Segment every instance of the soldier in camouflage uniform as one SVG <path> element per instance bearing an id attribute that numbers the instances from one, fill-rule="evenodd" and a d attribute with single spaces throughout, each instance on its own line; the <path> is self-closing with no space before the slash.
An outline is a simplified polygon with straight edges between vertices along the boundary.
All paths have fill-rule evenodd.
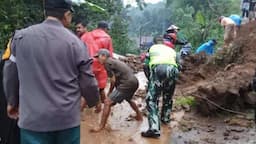
<path id="1" fill-rule="evenodd" d="M 178 75 L 178 70 L 177 55 L 175 50 L 163 44 L 156 44 L 150 48 L 149 53 L 149 63 L 148 63 L 150 70 L 149 84 L 147 98 L 146 97 L 147 109 L 149 113 L 148 116 L 149 129 L 145 132 L 141 133 L 143 137 L 149 137 L 156 138 L 160 137 L 160 119 L 163 124 L 170 124 L 170 115 L 172 107 L 172 97 L 174 93 L 177 75 Z M 163 97 L 163 104 L 161 112 L 161 115 L 159 115 L 159 107 L 158 105 L 161 94 Z"/>

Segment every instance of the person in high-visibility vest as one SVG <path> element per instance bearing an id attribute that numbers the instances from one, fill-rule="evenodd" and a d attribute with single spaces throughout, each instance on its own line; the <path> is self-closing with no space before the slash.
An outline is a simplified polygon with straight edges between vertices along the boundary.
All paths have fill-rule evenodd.
<path id="1" fill-rule="evenodd" d="M 166 124 L 170 124 L 170 115 L 172 107 L 172 97 L 174 93 L 176 80 L 178 73 L 178 59 L 177 54 L 175 50 L 162 43 L 163 43 L 162 39 L 158 39 L 159 41 L 149 49 L 149 57 L 148 55 L 149 63 L 148 63 L 150 70 L 148 93 L 146 99 L 147 107 L 148 113 L 149 111 L 148 117 L 149 129 L 146 131 L 141 133 L 142 137 L 147 137 L 156 138 L 160 137 L 160 123 Z M 159 115 L 159 109 L 158 104 L 161 94 L 163 94 L 163 104 L 161 112 L 161 115 Z"/>

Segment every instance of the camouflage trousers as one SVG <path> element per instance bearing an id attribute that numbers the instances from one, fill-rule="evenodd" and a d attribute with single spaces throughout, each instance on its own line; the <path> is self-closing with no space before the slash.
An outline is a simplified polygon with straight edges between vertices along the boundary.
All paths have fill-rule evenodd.
<path id="1" fill-rule="evenodd" d="M 176 67 L 168 65 L 158 65 L 151 68 L 150 72 L 150 76 L 148 89 L 147 98 L 146 96 L 147 109 L 149 113 L 148 116 L 149 129 L 152 130 L 156 131 L 160 133 L 160 119 L 165 124 L 170 122 L 170 117 L 172 106 L 172 97 L 174 93 L 175 90 L 176 80 L 178 74 L 178 70 Z M 162 95 L 163 99 L 163 102 L 162 106 L 161 113 L 159 113 L 159 100 Z"/>

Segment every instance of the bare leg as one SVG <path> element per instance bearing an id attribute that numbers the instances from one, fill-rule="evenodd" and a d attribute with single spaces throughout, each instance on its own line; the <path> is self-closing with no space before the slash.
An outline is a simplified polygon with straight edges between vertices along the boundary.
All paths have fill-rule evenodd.
<path id="1" fill-rule="evenodd" d="M 136 112 L 136 117 L 134 118 L 138 121 L 143 121 L 143 117 L 140 111 L 139 110 L 139 109 L 134 101 L 131 100 L 129 101 L 128 102 L 133 110 Z"/>
<path id="2" fill-rule="evenodd" d="M 103 104 L 106 98 L 105 91 L 104 89 L 100 89 L 100 101 L 96 107 L 95 112 L 96 113 L 100 113 L 102 109 L 102 102 Z"/>
<path id="3" fill-rule="evenodd" d="M 101 89 L 100 92 L 101 101 L 103 104 L 106 98 L 106 96 L 105 89 Z"/>
<path id="4" fill-rule="evenodd" d="M 108 118 L 111 110 L 111 108 L 114 104 L 109 98 L 106 98 L 105 102 L 104 100 L 104 107 L 101 121 L 99 127 L 89 130 L 92 132 L 99 132 L 103 129 L 104 129 Z"/>

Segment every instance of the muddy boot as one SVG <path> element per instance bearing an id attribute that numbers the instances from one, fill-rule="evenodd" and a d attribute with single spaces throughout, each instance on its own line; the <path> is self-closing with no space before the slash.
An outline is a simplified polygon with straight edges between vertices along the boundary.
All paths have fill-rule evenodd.
<path id="1" fill-rule="evenodd" d="M 172 105 L 173 101 L 172 100 L 166 103 L 167 102 L 165 102 L 162 109 L 161 116 L 161 124 L 167 125 L 170 124 L 171 120 L 170 116 L 172 108 Z M 169 100 L 164 100 L 167 101 Z"/>
<path id="2" fill-rule="evenodd" d="M 142 137 L 153 138 L 159 138 L 160 137 L 160 133 L 156 130 L 149 130 L 145 132 L 142 132 L 141 135 Z"/>

